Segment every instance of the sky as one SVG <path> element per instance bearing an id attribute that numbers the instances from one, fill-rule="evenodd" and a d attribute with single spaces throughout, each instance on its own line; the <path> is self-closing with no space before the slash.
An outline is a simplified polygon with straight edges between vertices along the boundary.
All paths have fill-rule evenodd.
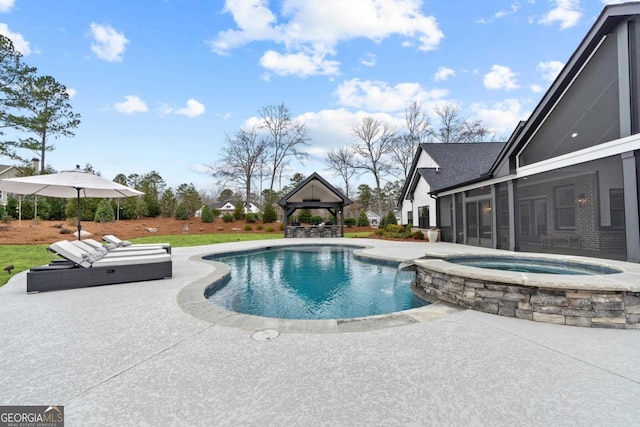
<path id="1" fill-rule="evenodd" d="M 211 175 L 211 166 L 219 165 L 227 136 L 257 121 L 259 108 L 284 103 L 293 117 L 308 127 L 310 142 L 303 150 L 311 156 L 302 164 L 293 161 L 283 177 L 283 186 L 292 174 L 317 172 L 336 185 L 343 183 L 326 168 L 326 150 L 354 143 L 352 128 L 367 115 L 402 126 L 405 109 L 414 101 L 421 102 L 423 110 L 431 115 L 435 106 L 456 103 L 464 117 L 480 121 L 506 139 L 518 123 L 528 117 L 606 4 L 622 2 L 599 0 L 424 0 L 127 0 L 0 0 L 0 33 L 10 38 L 28 65 L 37 67 L 39 75 L 50 75 L 67 87 L 73 109 L 82 116 L 74 137 L 52 140 L 55 150 L 47 154 L 47 164 L 60 171 L 89 163 L 106 178 L 157 171 L 171 188 L 187 182 L 204 192 L 218 192 L 224 184 Z M 358 182 L 367 182 L 371 177 L 361 176 Z M 0 158 L 0 163 L 11 164 L 11 160 Z"/>

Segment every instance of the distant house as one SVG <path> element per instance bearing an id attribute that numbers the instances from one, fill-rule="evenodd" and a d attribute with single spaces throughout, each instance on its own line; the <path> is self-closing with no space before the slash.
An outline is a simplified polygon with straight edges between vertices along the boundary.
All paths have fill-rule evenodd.
<path id="1" fill-rule="evenodd" d="M 225 214 L 233 214 L 235 210 L 235 206 L 234 202 L 230 201 L 217 201 L 210 205 L 211 209 L 216 209 L 220 212 L 220 216 L 223 216 Z M 244 202 L 244 214 L 251 213 L 257 214 L 261 213 L 261 209 L 251 201 L 247 207 L 247 202 Z"/>
<path id="2" fill-rule="evenodd" d="M 15 166 L 7 165 L 0 165 L 0 179 L 13 178 L 17 176 L 18 170 Z M 8 199 L 8 194 L 4 192 L 0 191 L 0 205 L 6 206 Z"/>
<path id="3" fill-rule="evenodd" d="M 376 213 L 370 210 L 367 210 L 366 213 L 367 218 L 371 227 L 376 227 L 380 224 L 381 216 Z"/>
<path id="4" fill-rule="evenodd" d="M 436 226 L 436 199 L 429 194 L 436 190 L 478 178 L 489 169 L 504 146 L 504 143 L 425 143 L 419 145 L 417 150 L 407 179 L 403 188 L 399 202 L 401 214 L 400 223 L 419 228 L 425 229 Z"/>

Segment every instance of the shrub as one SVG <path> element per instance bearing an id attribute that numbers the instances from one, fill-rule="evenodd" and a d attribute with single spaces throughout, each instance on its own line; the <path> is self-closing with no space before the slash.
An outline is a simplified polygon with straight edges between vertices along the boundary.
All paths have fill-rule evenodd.
<path id="1" fill-rule="evenodd" d="M 398 233 L 403 231 L 404 230 L 404 226 L 395 224 L 388 224 L 384 227 L 380 227 L 382 228 L 386 231 L 390 233 Z"/>
<path id="2" fill-rule="evenodd" d="M 242 201 L 237 201 L 235 205 L 235 208 L 233 214 L 234 219 L 239 220 L 243 219 L 245 214 L 244 213 L 244 205 Z"/>
<path id="3" fill-rule="evenodd" d="M 300 209 L 297 216 L 298 218 L 298 222 L 303 223 L 312 224 L 313 222 L 313 216 L 311 210 L 307 209 Z"/>
<path id="4" fill-rule="evenodd" d="M 356 225 L 360 227 L 366 227 L 370 226 L 369 221 L 364 210 L 361 210 L 358 218 L 356 222 Z"/>
<path id="5" fill-rule="evenodd" d="M 6 214 L 2 215 L 2 219 L 1 219 L 4 224 L 9 224 L 13 218 L 12 217 L 12 216 L 5 213 Z"/>
<path id="6" fill-rule="evenodd" d="M 251 225 L 247 224 L 244 227 L 244 231 L 252 231 L 253 229 Z"/>
<path id="7" fill-rule="evenodd" d="M 423 232 L 418 230 L 412 233 L 412 238 L 416 240 L 424 240 L 425 238 L 425 236 Z"/>
<path id="8" fill-rule="evenodd" d="M 356 219 L 351 217 L 349 217 L 344 219 L 344 222 L 347 227 L 354 227 L 356 224 Z"/>
<path id="9" fill-rule="evenodd" d="M 187 206 L 182 202 L 180 203 L 179 203 L 176 209 L 175 218 L 179 220 L 187 220 L 189 217 L 189 212 Z"/>
<path id="10" fill-rule="evenodd" d="M 256 226 L 256 230 L 260 231 L 264 228 L 262 224 L 259 224 Z"/>
<path id="11" fill-rule="evenodd" d="M 383 229 L 379 229 L 375 231 L 375 235 L 379 236 L 383 236 L 385 235 L 385 231 Z"/>
<path id="12" fill-rule="evenodd" d="M 381 228 L 385 228 L 389 224 L 393 225 L 397 225 L 397 220 L 394 213 L 391 210 L 381 219 L 379 227 Z"/>
<path id="13" fill-rule="evenodd" d="M 96 211 L 94 218 L 94 222 L 98 222 L 102 223 L 113 222 L 115 221 L 115 214 L 113 208 L 111 204 L 108 200 L 104 199 L 100 201 Z"/>
<path id="14" fill-rule="evenodd" d="M 204 205 L 202 209 L 201 217 L 201 221 L 204 223 L 212 223 L 214 220 L 214 214 L 210 207 L 208 205 Z"/>
<path id="15" fill-rule="evenodd" d="M 259 219 L 259 215 L 255 213 L 249 213 L 245 215 L 245 219 L 247 223 L 255 223 Z"/>
<path id="16" fill-rule="evenodd" d="M 274 228 L 272 226 L 268 226 L 266 229 L 266 231 L 270 233 L 274 231 Z"/>
<path id="17" fill-rule="evenodd" d="M 277 217 L 277 214 L 275 209 L 272 203 L 269 203 L 265 204 L 262 216 L 263 223 L 270 223 L 276 221 Z"/>
<path id="18" fill-rule="evenodd" d="M 228 223 L 233 222 L 234 220 L 234 216 L 231 214 L 227 214 L 229 213 L 225 214 L 222 217 L 223 222 Z"/>
<path id="19" fill-rule="evenodd" d="M 60 231 L 60 234 L 71 234 L 72 232 L 71 230 L 64 228 L 63 227 Z"/>
<path id="20" fill-rule="evenodd" d="M 279 229 L 280 231 L 284 231 L 285 228 L 284 223 L 280 223 L 279 225 Z"/>
<path id="21" fill-rule="evenodd" d="M 311 221 L 312 224 L 319 224 L 323 222 L 323 218 L 320 216 L 312 216 Z"/>

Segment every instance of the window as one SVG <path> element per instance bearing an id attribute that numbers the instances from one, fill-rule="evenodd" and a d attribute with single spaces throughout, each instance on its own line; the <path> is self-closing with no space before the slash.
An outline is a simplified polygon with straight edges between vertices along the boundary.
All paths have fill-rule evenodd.
<path id="1" fill-rule="evenodd" d="M 554 189 L 555 203 L 555 228 L 559 230 L 571 230 L 575 229 L 575 193 L 573 185 L 569 185 L 565 186 L 557 187 Z"/>
<path id="2" fill-rule="evenodd" d="M 611 227 L 615 229 L 624 229 L 625 225 L 624 192 L 623 194 L 623 189 L 610 189 L 609 195 L 610 205 L 610 209 Z"/>
<path id="3" fill-rule="evenodd" d="M 407 212 L 407 224 L 411 226 L 413 226 L 413 212 L 412 210 Z"/>

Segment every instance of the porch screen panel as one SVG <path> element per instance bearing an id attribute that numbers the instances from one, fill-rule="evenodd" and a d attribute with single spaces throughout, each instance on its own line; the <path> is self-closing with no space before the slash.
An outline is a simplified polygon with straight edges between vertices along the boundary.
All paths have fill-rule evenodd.
<path id="1" fill-rule="evenodd" d="M 598 49 L 541 125 L 519 157 L 519 165 L 527 165 L 593 146 L 620 138 L 620 126 L 618 72 L 617 43 L 615 34 L 610 34 L 604 40 Z"/>
<path id="2" fill-rule="evenodd" d="M 456 234 L 456 238 L 455 243 L 460 243 L 460 244 L 464 243 L 464 221 L 463 200 L 462 202 L 463 196 L 461 193 L 455 194 L 455 214 Z"/>
<path id="3" fill-rule="evenodd" d="M 510 245 L 510 236 L 509 232 L 510 220 L 510 209 L 508 197 L 508 183 L 501 183 L 496 186 L 496 190 L 497 198 L 496 202 L 497 216 L 497 245 L 499 249 L 509 249 Z"/>
<path id="4" fill-rule="evenodd" d="M 518 181 L 517 202 L 517 240 L 521 251 L 580 255 L 616 259 L 626 259 L 626 233 L 625 228 L 622 167 L 621 156 L 613 156 L 602 159 L 534 175 Z"/>
<path id="5" fill-rule="evenodd" d="M 440 218 L 440 237 L 441 241 L 453 242 L 453 195 L 449 196 L 446 196 L 439 199 L 440 203 L 439 220 Z"/>

